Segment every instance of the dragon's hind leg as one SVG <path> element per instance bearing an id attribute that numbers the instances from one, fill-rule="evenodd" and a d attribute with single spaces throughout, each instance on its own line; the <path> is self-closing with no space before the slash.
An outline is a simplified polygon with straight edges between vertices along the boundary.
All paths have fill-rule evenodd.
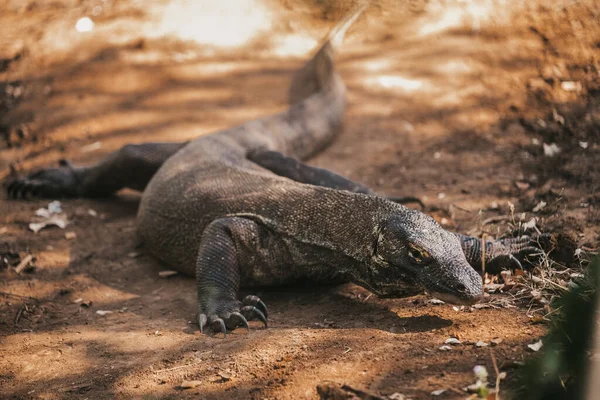
<path id="1" fill-rule="evenodd" d="M 248 153 L 247 158 L 258 165 L 280 176 L 286 177 L 298 182 L 358 193 L 375 195 L 376 193 L 369 188 L 328 170 L 308 165 L 295 158 L 287 156 L 277 151 L 263 150 L 259 150 Z M 420 199 L 413 197 L 388 197 L 389 200 L 402 204 L 409 203 L 417 203 L 424 208 L 424 206 Z"/>
<path id="2" fill-rule="evenodd" d="M 134 145 L 130 144 L 111 154 L 94 166 L 86 167 L 77 167 L 64 160 L 60 161 L 58 168 L 49 168 L 33 173 L 26 177 L 13 178 L 7 181 L 5 185 L 9 198 L 41 197 L 45 198 L 68 197 L 103 197 L 108 196 L 123 188 L 129 188 L 142 191 L 161 165 L 187 143 L 146 143 Z"/>
<path id="3" fill-rule="evenodd" d="M 249 153 L 247 157 L 249 160 L 270 171 L 280 176 L 286 177 L 298 182 L 358 193 L 371 194 L 375 194 L 372 190 L 358 183 L 353 182 L 346 178 L 328 170 L 307 165 L 295 158 L 287 156 L 277 151 L 261 150 Z"/>

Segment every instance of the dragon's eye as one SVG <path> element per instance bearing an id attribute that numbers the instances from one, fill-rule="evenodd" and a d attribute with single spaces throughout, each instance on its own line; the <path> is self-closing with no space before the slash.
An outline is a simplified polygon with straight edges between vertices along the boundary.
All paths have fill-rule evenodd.
<path id="1" fill-rule="evenodd" d="M 430 260 L 432 258 L 431 257 L 427 251 L 414 245 L 410 244 L 408 248 L 408 255 L 412 258 L 414 262 L 418 264 L 422 264 Z"/>

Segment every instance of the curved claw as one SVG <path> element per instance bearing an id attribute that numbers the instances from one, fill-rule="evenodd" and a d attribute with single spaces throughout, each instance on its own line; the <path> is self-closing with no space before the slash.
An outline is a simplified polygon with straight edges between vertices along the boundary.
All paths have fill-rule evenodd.
<path id="1" fill-rule="evenodd" d="M 253 312 L 257 317 L 259 320 L 263 322 L 265 328 L 268 328 L 268 322 L 267 318 L 260 310 L 255 307 L 253 307 Z"/>
<path id="2" fill-rule="evenodd" d="M 265 318 L 268 318 L 268 310 L 266 304 L 261 300 L 259 300 L 255 307 L 261 311 Z"/>
<path id="3" fill-rule="evenodd" d="M 7 190 L 9 197 L 14 199 L 18 198 L 18 194 L 21 187 L 23 183 L 19 180 L 15 180 L 9 184 Z"/>
<path id="4" fill-rule="evenodd" d="M 35 186 L 35 183 L 33 182 L 25 182 L 20 188 L 21 190 L 19 194 L 21 199 L 27 199 L 32 190 Z"/>
<path id="5" fill-rule="evenodd" d="M 220 318 L 215 318 L 212 322 L 211 324 L 212 328 L 215 332 L 223 332 L 224 334 L 224 340 L 226 337 L 226 333 L 227 331 L 224 320 Z"/>
<path id="6" fill-rule="evenodd" d="M 16 177 L 4 184 L 8 197 L 14 199 L 41 196 L 47 198 L 54 197 L 73 197 L 77 196 L 80 185 L 80 176 L 81 170 L 75 167 L 65 160 L 61 160 L 58 168 L 49 168 L 40 170 L 32 173 L 25 177 Z"/>
<path id="7" fill-rule="evenodd" d="M 258 296 L 254 295 L 249 295 L 244 298 L 244 299 L 242 303 L 244 306 L 251 306 L 256 307 L 266 316 L 264 317 L 268 317 L 268 310 L 266 305 Z"/>
<path id="8" fill-rule="evenodd" d="M 514 255 L 510 254 L 509 257 L 509 258 L 518 268 L 519 269 L 523 270 L 523 267 L 521 263 Z"/>
<path id="9" fill-rule="evenodd" d="M 267 317 L 263 314 L 261 310 L 260 310 L 254 306 L 245 306 L 240 310 L 243 315 L 249 320 L 253 319 L 257 319 L 261 321 L 265 326 L 265 328 L 268 328 L 268 322 Z"/>
<path id="10" fill-rule="evenodd" d="M 31 192 L 39 186 L 35 181 L 32 181 L 20 179 L 16 179 L 11 182 L 7 184 L 6 189 L 7 194 L 9 198 L 14 199 L 20 199 L 18 198 L 26 199 Z"/>
<path id="11" fill-rule="evenodd" d="M 26 182 L 23 182 L 18 186 L 17 191 L 15 194 L 15 198 L 20 199 L 25 199 L 29 186 L 28 182 L 24 181 Z"/>
<path id="12" fill-rule="evenodd" d="M 199 326 L 201 334 L 203 334 L 203 329 L 206 324 L 208 319 L 206 315 L 207 314 L 199 314 L 198 321 Z"/>
<path id="13" fill-rule="evenodd" d="M 228 324 L 230 321 L 234 321 L 236 323 L 231 323 L 230 329 L 235 329 L 235 328 L 240 325 L 244 326 L 249 332 L 249 325 L 247 320 L 241 313 L 237 312 L 233 312 L 230 317 L 228 321 Z"/>

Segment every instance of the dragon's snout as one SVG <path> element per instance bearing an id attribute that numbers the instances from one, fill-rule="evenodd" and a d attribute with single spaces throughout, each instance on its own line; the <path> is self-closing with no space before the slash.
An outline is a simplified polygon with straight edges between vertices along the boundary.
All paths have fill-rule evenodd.
<path id="1" fill-rule="evenodd" d="M 425 275 L 423 284 L 428 292 L 433 296 L 439 299 L 453 304 L 466 305 L 474 304 L 483 298 L 483 284 L 481 276 L 466 262 L 459 265 L 454 264 L 446 268 L 442 269 L 443 273 L 433 274 L 430 273 Z"/>

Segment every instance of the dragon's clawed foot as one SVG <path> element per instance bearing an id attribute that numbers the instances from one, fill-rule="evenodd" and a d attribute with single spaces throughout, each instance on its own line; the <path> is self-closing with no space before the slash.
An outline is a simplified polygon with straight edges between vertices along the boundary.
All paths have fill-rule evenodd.
<path id="1" fill-rule="evenodd" d="M 486 243 L 486 248 L 488 264 L 493 270 L 510 269 L 523 269 L 521 261 L 527 260 L 529 257 L 533 257 L 541 255 L 551 245 L 553 238 L 551 234 L 540 234 L 532 237 L 524 236 L 517 238 L 509 238 L 492 241 Z"/>
<path id="2" fill-rule="evenodd" d="M 227 330 L 233 330 L 241 326 L 249 329 L 248 321 L 256 319 L 262 321 L 266 329 L 268 326 L 268 311 L 264 302 L 258 296 L 250 295 L 245 297 L 242 302 L 236 301 L 228 301 L 219 305 L 216 312 L 212 313 L 203 312 L 203 309 L 198 315 L 198 323 L 202 334 L 205 326 L 210 326 L 214 332 L 222 332 L 226 338 Z"/>
<path id="3" fill-rule="evenodd" d="M 33 173 L 26 177 L 14 177 L 9 179 L 4 185 L 9 198 L 27 198 L 31 197 L 40 198 L 69 197 L 77 196 L 77 188 L 79 183 L 76 170 L 66 159 L 59 162 L 59 168 L 49 168 Z"/>

